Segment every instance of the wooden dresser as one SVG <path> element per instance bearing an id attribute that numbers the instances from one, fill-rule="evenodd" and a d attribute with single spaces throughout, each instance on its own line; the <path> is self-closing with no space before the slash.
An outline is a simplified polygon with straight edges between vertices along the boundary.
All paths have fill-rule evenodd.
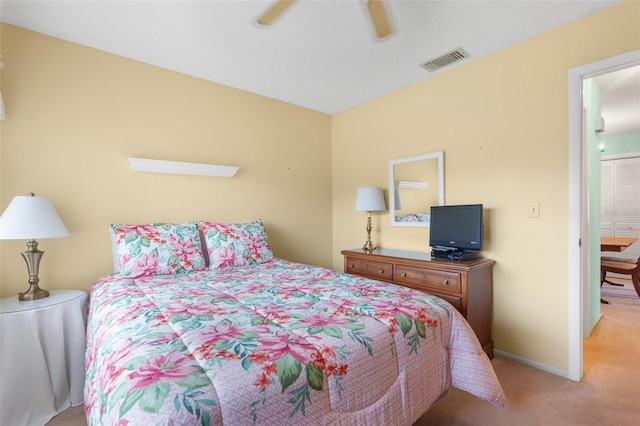
<path id="1" fill-rule="evenodd" d="M 344 257 L 344 272 L 417 289 L 437 296 L 450 302 L 466 319 L 471 326 L 488 356 L 493 359 L 493 343 L 491 335 L 492 293 L 492 267 L 495 262 L 489 259 L 480 258 L 476 260 L 457 262 L 445 260 L 432 259 L 429 253 L 377 248 L 372 254 L 367 254 L 361 249 L 345 250 L 341 252 Z"/>

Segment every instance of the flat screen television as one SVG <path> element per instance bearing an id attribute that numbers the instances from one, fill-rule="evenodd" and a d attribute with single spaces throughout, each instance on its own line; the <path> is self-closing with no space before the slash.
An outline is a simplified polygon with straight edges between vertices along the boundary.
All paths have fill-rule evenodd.
<path id="1" fill-rule="evenodd" d="M 477 251 L 482 249 L 483 239 L 483 204 L 470 204 L 468 205 L 457 205 L 435 206 L 431 206 L 429 246 L 433 247 L 456 249 L 456 251 Z"/>

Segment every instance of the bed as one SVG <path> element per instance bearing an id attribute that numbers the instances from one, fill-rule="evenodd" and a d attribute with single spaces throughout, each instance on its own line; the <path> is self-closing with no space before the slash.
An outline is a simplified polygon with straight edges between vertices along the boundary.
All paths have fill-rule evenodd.
<path id="1" fill-rule="evenodd" d="M 505 397 L 489 361 L 464 318 L 447 302 L 419 291 L 273 257 L 261 221 L 244 224 L 190 223 L 186 224 L 113 225 L 115 272 L 99 279 L 91 288 L 87 333 L 85 409 L 89 425 L 357 425 L 411 425 L 453 385 L 501 407 Z"/>

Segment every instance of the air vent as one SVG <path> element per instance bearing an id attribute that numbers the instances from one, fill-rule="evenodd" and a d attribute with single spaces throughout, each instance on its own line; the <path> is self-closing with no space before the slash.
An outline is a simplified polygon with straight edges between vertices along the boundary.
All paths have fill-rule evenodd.
<path id="1" fill-rule="evenodd" d="M 426 62 L 420 65 L 420 66 L 428 71 L 433 72 L 438 70 L 450 64 L 461 60 L 471 55 L 461 48 L 458 48 L 446 54 L 432 60 Z"/>

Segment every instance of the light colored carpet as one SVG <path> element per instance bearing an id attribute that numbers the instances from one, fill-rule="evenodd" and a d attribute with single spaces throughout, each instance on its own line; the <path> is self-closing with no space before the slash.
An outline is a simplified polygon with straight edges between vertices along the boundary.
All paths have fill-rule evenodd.
<path id="1" fill-rule="evenodd" d="M 578 383 L 497 356 L 492 363 L 505 392 L 507 400 L 505 408 L 501 410 L 471 395 L 453 388 L 427 413 L 418 420 L 414 426 L 442 425 L 453 426 L 499 425 L 510 426 L 563 426 L 572 425 L 589 426 L 613 425 L 622 426 L 639 424 L 640 414 L 640 321 L 640 306 L 617 303 L 613 300 L 611 305 L 602 305 L 602 318 L 589 339 L 584 340 L 584 379 Z M 53 419 L 47 426 L 86 426 L 82 405 L 68 409 Z"/>
<path id="2" fill-rule="evenodd" d="M 45 426 L 86 426 L 87 422 L 84 413 L 84 408 L 83 404 L 78 406 L 69 408 L 55 417 L 49 422 Z"/>

